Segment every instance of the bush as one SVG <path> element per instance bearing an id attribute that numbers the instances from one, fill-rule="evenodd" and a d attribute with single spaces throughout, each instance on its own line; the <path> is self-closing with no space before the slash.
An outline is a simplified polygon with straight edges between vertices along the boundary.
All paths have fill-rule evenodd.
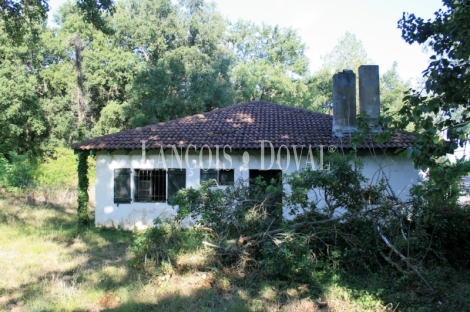
<path id="1" fill-rule="evenodd" d="M 361 173 L 361 165 L 353 155 L 326 155 L 324 162 L 331 164 L 331 170 L 305 170 L 286 177 L 285 182 L 290 185 L 291 193 L 285 194 L 282 200 L 286 208 L 297 215 L 294 220 L 282 220 L 278 205 L 282 188 L 274 183 L 268 184 L 259 179 L 250 185 L 245 181 L 239 181 L 235 186 L 224 189 L 214 188 L 209 182 L 196 189 L 179 190 L 172 204 L 179 205 L 178 218 L 192 217 L 202 226 L 210 230 L 212 243 L 220 264 L 247 271 L 256 269 L 260 273 L 276 279 L 305 283 L 312 281 L 312 272 L 320 270 L 331 273 L 338 269 L 373 274 L 378 272 L 397 277 L 401 280 L 413 278 L 423 283 L 428 289 L 432 288 L 421 272 L 428 272 L 433 265 L 450 265 L 456 268 L 469 268 L 470 251 L 466 247 L 470 238 L 470 214 L 468 209 L 459 205 L 456 199 L 458 173 L 451 167 L 452 174 L 445 174 L 441 171 L 432 171 L 429 180 L 414 188 L 409 202 L 403 202 L 392 196 L 388 189 L 389 185 L 384 179 L 372 185 Z M 148 231 L 136 241 L 136 253 L 140 260 L 151 259 L 158 265 L 174 261 L 174 255 L 192 247 L 186 246 L 180 240 L 191 231 L 175 230 L 172 226 L 156 222 L 157 227 Z M 312 193 L 322 200 L 312 201 Z"/>
<path id="2" fill-rule="evenodd" d="M 192 188 L 180 190 L 173 199 L 171 205 L 178 205 L 178 211 L 177 218 L 181 220 L 189 216 L 196 220 L 200 225 L 213 228 L 221 237 L 229 235 L 239 235 L 246 236 L 256 233 L 261 229 L 265 229 L 274 224 L 279 225 L 282 217 L 282 212 L 280 204 L 280 200 L 283 188 L 271 180 L 269 184 L 258 177 L 252 185 L 247 186 L 247 181 L 238 181 L 234 186 L 230 186 L 225 189 L 214 188 L 210 181 L 204 183 L 197 189 Z"/>
<path id="3" fill-rule="evenodd" d="M 9 169 L 9 165 L 10 166 L 8 162 L 4 157 L 4 156 L 0 154 L 0 187 L 6 187 L 8 186 L 7 181 L 7 173 Z"/>
<path id="4" fill-rule="evenodd" d="M 300 235 L 286 233 L 282 241 L 277 242 L 271 240 L 262 245 L 260 254 L 259 265 L 263 272 L 273 278 L 283 280 L 291 280 L 300 283 L 308 283 L 312 281 L 312 276 L 319 261 L 315 259 L 316 255 L 309 244 L 307 237 Z M 321 264 L 324 261 L 319 260 Z"/>
<path id="5" fill-rule="evenodd" d="M 34 177 L 36 184 L 42 187 L 50 189 L 62 188 L 76 188 L 78 183 L 77 170 L 77 155 L 75 155 L 73 150 L 69 148 L 56 148 L 51 156 L 47 158 L 39 165 L 34 173 Z M 95 176 L 95 161 L 93 157 L 88 157 L 88 178 L 91 183 L 93 183 Z"/>
<path id="6" fill-rule="evenodd" d="M 0 184 L 10 190 L 18 190 L 33 186 L 33 174 L 36 167 L 36 162 L 34 158 L 28 153 L 21 155 L 14 152 L 9 152 L 8 155 L 9 162 L 4 156 L 0 157 L 0 172 L 2 179 L 0 180 Z"/>
<path id="7" fill-rule="evenodd" d="M 196 251 L 201 245 L 205 237 L 204 233 L 196 230 L 183 228 L 178 222 L 163 222 L 157 218 L 154 222 L 154 226 L 144 231 L 134 233 L 134 242 L 130 250 L 135 254 L 132 263 L 136 267 L 145 269 L 148 273 L 155 274 L 161 273 L 164 274 L 172 273 L 177 262 L 177 257 L 183 253 L 188 253 Z"/>
<path id="8" fill-rule="evenodd" d="M 77 158 L 72 149 L 64 148 L 56 148 L 52 156 L 45 159 L 38 167 L 35 173 L 35 179 L 38 185 L 48 188 L 71 187 L 71 186 L 76 187 L 77 183 L 77 174 L 76 170 L 77 164 Z"/>

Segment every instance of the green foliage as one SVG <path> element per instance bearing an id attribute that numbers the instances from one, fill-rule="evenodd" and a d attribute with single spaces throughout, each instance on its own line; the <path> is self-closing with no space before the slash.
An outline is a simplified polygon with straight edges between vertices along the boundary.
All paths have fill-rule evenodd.
<path id="1" fill-rule="evenodd" d="M 37 38 L 38 32 L 37 25 L 45 22 L 47 18 L 47 14 L 49 10 L 49 4 L 47 0 L 33 0 L 28 2 L 18 1 L 3 1 L 0 5 L 0 12 L 2 31 L 6 33 L 11 40 L 17 43 L 20 42 L 30 33 Z M 79 0 L 76 5 L 80 9 L 83 20 L 90 23 L 99 30 L 110 34 L 112 31 L 107 25 L 103 17 L 103 13 L 110 14 L 114 11 L 112 0 Z"/>
<path id="2" fill-rule="evenodd" d="M 88 155 L 88 151 L 82 151 L 78 153 L 77 162 L 78 186 L 78 205 L 77 210 L 78 224 L 83 226 L 84 225 L 88 225 L 91 221 L 88 214 L 88 199 L 89 201 L 88 190 L 89 183 L 88 176 L 88 161 L 87 163 Z"/>
<path id="3" fill-rule="evenodd" d="M 341 71 L 344 69 L 350 69 L 354 71 L 357 77 L 358 72 L 357 72 L 359 65 L 365 65 L 370 64 L 371 61 L 369 60 L 366 52 L 362 44 L 362 41 L 356 38 L 354 34 L 346 32 L 344 36 L 338 40 L 338 42 L 331 52 L 323 56 L 323 67 L 329 69 L 331 74 Z"/>
<path id="4" fill-rule="evenodd" d="M 30 153 L 20 155 L 14 152 L 9 152 L 7 156 L 9 161 L 2 157 L 0 159 L 0 173 L 3 180 L 0 180 L 0 184 L 6 187 L 11 190 L 19 190 L 24 189 L 33 185 L 33 175 L 36 165 L 36 164 Z"/>
<path id="5" fill-rule="evenodd" d="M 407 103 L 400 110 L 400 119 L 395 126 L 403 129 L 413 123 L 417 135 L 413 145 L 411 156 L 415 161 L 416 165 L 435 166 L 438 158 L 454 151 L 459 146 L 465 145 L 468 140 L 470 116 L 469 108 L 470 90 L 468 82 L 470 75 L 470 65 L 469 61 L 470 49 L 467 43 L 470 37 L 470 25 L 467 18 L 470 13 L 470 1 L 466 0 L 450 1 L 445 0 L 443 4 L 445 8 L 435 12 L 434 18 L 426 21 L 412 14 L 404 14 L 398 25 L 402 32 L 403 39 L 409 43 L 427 44 L 435 53 L 430 58 L 429 67 L 423 72 L 426 80 L 424 90 L 411 90 L 405 99 Z M 442 135 L 446 135 L 446 140 L 443 139 Z"/>
<path id="6" fill-rule="evenodd" d="M 211 181 L 205 182 L 196 189 L 192 188 L 180 190 L 173 199 L 172 205 L 179 205 L 177 218 L 181 220 L 189 216 L 202 225 L 213 228 L 223 236 L 235 233 L 242 235 L 247 235 L 254 233 L 261 228 L 266 227 L 275 222 L 278 225 L 282 218 L 282 213 L 279 201 L 282 191 L 282 187 L 273 181 L 269 183 L 259 178 L 247 188 L 246 182 L 239 181 L 233 186 L 222 189 L 213 187 Z"/>
<path id="7" fill-rule="evenodd" d="M 7 186 L 7 180 L 6 178 L 9 167 L 9 164 L 2 154 L 0 154 L 0 186 Z"/>
<path id="8" fill-rule="evenodd" d="M 431 246 L 432 250 L 437 252 L 429 257 L 442 265 L 450 264 L 453 267 L 460 270 L 464 270 L 470 268 L 470 252 L 467 247 L 470 240 L 470 220 L 468 207 L 463 207 L 456 205 L 451 206 L 447 205 L 442 209 L 431 214 L 430 219 L 426 225 L 425 230 L 428 235 L 432 235 Z"/>
<path id="9" fill-rule="evenodd" d="M 3 1 L 0 5 L 0 14 L 2 21 L 2 32 L 6 32 L 12 40 L 19 41 L 32 29 L 34 30 L 34 24 L 42 22 L 46 20 L 49 7 L 47 1 L 38 0 L 34 0 L 27 3 L 15 1 Z M 36 31 L 32 31 L 34 35 L 37 35 Z"/>
<path id="10" fill-rule="evenodd" d="M 347 32 L 343 37 L 338 40 L 338 44 L 333 48 L 331 52 L 323 56 L 323 63 L 321 69 L 310 77 L 307 84 L 309 89 L 311 103 L 309 108 L 326 113 L 331 113 L 332 105 L 332 78 L 335 73 L 346 69 L 350 69 L 354 71 L 356 75 L 356 85 L 358 89 L 358 66 L 370 64 L 373 62 L 369 59 L 361 41 L 354 34 Z M 392 68 L 381 75 L 380 80 L 380 84 L 381 106 L 383 110 L 388 111 L 388 115 L 393 114 L 395 119 L 398 110 L 403 106 L 403 102 L 404 92 L 408 90 L 409 84 L 402 81 L 397 71 L 397 64 L 395 61 Z"/>
<path id="11" fill-rule="evenodd" d="M 173 198 L 171 203 L 173 206 L 178 205 L 178 213 L 177 218 L 181 220 L 187 217 L 198 218 L 200 223 L 203 225 L 213 227 L 220 231 L 224 230 L 231 217 L 226 215 L 226 208 L 229 203 L 224 199 L 224 190 L 217 188 L 213 188 L 211 180 L 201 184 L 198 189 L 191 188 L 181 189 Z"/>
<path id="12" fill-rule="evenodd" d="M 98 0 L 100 1 L 92 0 L 77 0 L 77 6 L 80 10 L 82 15 L 83 20 L 90 23 L 98 30 L 104 33 L 109 34 L 113 34 L 113 29 L 106 23 L 106 19 L 103 17 L 104 13 L 111 15 L 115 12 L 114 4 L 114 0 Z"/>
<path id="13" fill-rule="evenodd" d="M 470 168 L 470 164 L 464 161 L 460 161 L 455 164 L 451 164 L 447 162 L 437 167 L 431 167 L 427 173 L 427 177 L 421 184 L 414 186 L 411 190 L 413 210 L 413 215 L 414 227 L 427 237 L 430 242 L 428 246 L 421 246 L 421 248 L 434 251 L 430 258 L 445 264 L 449 263 L 455 267 L 468 267 L 469 264 L 468 259 L 469 253 L 465 247 L 470 237 L 469 218 L 469 212 L 468 207 L 459 203 L 459 199 L 461 192 L 459 185 L 462 177 L 468 173 Z"/>
<path id="14" fill-rule="evenodd" d="M 211 250 L 217 253 L 215 259 L 219 265 L 247 271 L 254 270 L 264 278 L 299 283 L 315 284 L 319 275 L 334 275 L 342 273 L 375 275 L 387 281 L 387 287 L 433 289 L 440 285 L 432 275 L 436 267 L 444 266 L 452 270 L 468 269 L 470 252 L 464 248 L 470 239 L 469 214 L 468 207 L 462 206 L 457 202 L 458 193 L 457 182 L 460 175 L 459 166 L 450 166 L 437 171 L 430 171 L 430 179 L 413 188 L 409 202 L 403 202 L 394 196 L 385 178 L 369 181 L 361 173 L 361 164 L 354 154 L 348 155 L 334 154 L 324 155 L 324 167 L 330 170 L 305 170 L 288 176 L 285 181 L 289 186 L 290 192 L 283 197 L 283 204 L 296 214 L 294 219 L 275 223 L 280 216 L 280 210 L 275 209 L 281 187 L 273 182 L 269 185 L 259 178 L 249 186 L 237 185 L 223 189 L 212 187 L 209 181 L 196 189 L 181 190 L 175 197 L 173 204 L 179 205 L 178 220 L 189 216 L 208 233 L 205 239 L 217 245 Z M 173 234 L 171 225 L 157 222 L 156 227 L 147 231 L 149 236 L 140 236 L 136 246 L 136 261 L 143 263 L 147 259 L 160 264 L 161 270 L 167 272 L 170 263 L 174 262 L 174 254 L 179 254 L 189 247 L 184 247 L 176 240 L 169 239 Z M 438 187 L 447 184 L 443 191 Z"/>
<path id="15" fill-rule="evenodd" d="M 51 156 L 45 157 L 44 161 L 38 164 L 34 172 L 34 185 L 48 189 L 67 188 L 76 188 L 78 183 L 77 166 L 77 156 L 72 149 L 66 148 L 56 148 Z M 87 171 L 88 180 L 93 183 L 95 179 L 95 170 L 96 166 L 94 157 L 88 157 L 87 160 L 88 173 Z"/>
<path id="16" fill-rule="evenodd" d="M 287 280 L 291 280 L 300 283 L 310 283 L 317 267 L 322 268 L 323 259 L 319 262 L 314 259 L 315 256 L 312 250 L 307 237 L 300 235 L 286 233 L 287 237 L 281 242 L 276 243 L 271 241 L 266 242 L 261 249 L 261 258 L 259 264 L 264 273 L 274 279 Z"/>
<path id="17" fill-rule="evenodd" d="M 438 166 L 429 168 L 427 175 L 426 180 L 413 188 L 413 194 L 418 195 L 426 201 L 425 205 L 431 210 L 442 209 L 447 206 L 453 206 L 457 205 L 461 192 L 459 185 L 463 176 L 467 175 L 470 170 L 470 163 L 467 161 L 461 160 L 454 164 L 446 161 Z"/>
<path id="18" fill-rule="evenodd" d="M 230 26 L 227 45 L 234 51 L 239 63 L 244 64 L 254 61 L 265 61 L 273 66 L 279 65 L 286 74 L 302 76 L 306 74 L 308 70 L 308 60 L 305 55 L 306 47 L 295 30 L 290 28 L 282 28 L 278 26 L 273 26 L 266 25 L 258 26 L 251 22 L 240 21 Z"/>
<path id="19" fill-rule="evenodd" d="M 308 71 L 308 60 L 304 53 L 306 48 L 295 30 L 288 28 L 273 27 L 266 25 L 258 26 L 253 23 L 240 21 L 231 26 L 226 44 L 233 52 L 237 60 L 233 69 L 232 78 L 238 102 L 253 100 L 263 100 L 281 103 L 286 105 L 309 108 L 310 97 L 307 86 L 304 81 Z"/>
<path id="20" fill-rule="evenodd" d="M 57 148 L 52 156 L 45 159 L 44 163 L 40 164 L 35 172 L 35 181 L 38 185 L 51 188 L 66 187 L 75 187 L 77 184 L 77 173 L 76 169 L 77 163 L 77 156 L 75 155 L 73 150 L 65 148 Z"/>
<path id="21" fill-rule="evenodd" d="M 165 58 L 161 59 L 154 68 L 137 77 L 134 86 L 135 98 L 127 111 L 132 126 L 142 126 L 207 111 L 234 103 L 228 75 L 230 60 L 222 54 L 210 55 L 203 53 L 196 47 L 181 47 L 167 53 Z"/>
<path id="22" fill-rule="evenodd" d="M 2 55 L 2 60 L 0 68 L 0 111 L 2 111 L 0 118 L 0 153 L 6 154 L 11 151 L 22 154 L 29 150 L 36 154 L 39 150 L 37 143 L 44 138 L 46 128 L 45 126 L 44 113 L 39 104 L 39 100 L 37 90 L 38 79 L 34 72 L 36 63 L 29 54 L 30 50 L 27 44 L 16 46 L 12 46 L 8 43 L 8 39 L 4 33 L 0 35 L 0 55 Z"/>
<path id="23" fill-rule="evenodd" d="M 145 268 L 150 264 L 150 269 L 156 269 L 152 273 L 156 274 L 161 273 L 165 274 L 172 273 L 173 267 L 177 261 L 177 257 L 180 253 L 184 252 L 188 253 L 196 251 L 201 244 L 205 236 L 203 233 L 193 229 L 183 229 L 180 224 L 173 222 L 163 222 L 158 218 L 154 220 L 154 226 L 142 232 L 136 232 L 134 235 L 134 242 L 130 250 L 135 254 L 131 264 L 139 268 Z"/>
<path id="24" fill-rule="evenodd" d="M 298 213 L 300 207 L 305 211 L 310 211 L 315 210 L 328 216 L 332 217 L 338 208 L 345 208 L 351 212 L 357 212 L 363 208 L 363 196 L 362 192 L 363 184 L 367 181 L 361 172 L 363 167 L 361 161 L 352 154 L 348 155 L 343 155 L 339 153 L 325 155 L 324 160 L 324 164 L 326 169 L 320 170 L 316 168 L 308 168 L 305 170 L 294 173 L 287 179 L 292 188 L 292 193 L 289 200 L 291 205 L 291 214 Z M 309 198 L 308 193 L 313 189 L 317 190 L 314 198 Z"/>
<path id="25" fill-rule="evenodd" d="M 400 110 L 403 105 L 403 100 L 405 93 L 409 90 L 410 86 L 409 82 L 403 81 L 399 75 L 397 69 L 398 65 L 397 62 L 394 62 L 392 68 L 387 71 L 381 76 L 380 81 L 380 102 L 382 110 L 387 112 L 387 114 L 392 115 L 395 120 L 399 119 L 398 111 Z"/>
<path id="26" fill-rule="evenodd" d="M 313 74 L 308 80 L 307 85 L 309 91 L 311 100 L 308 109 L 330 114 L 332 113 L 332 76 L 331 72 L 328 68 L 324 68 Z"/>
<path id="27" fill-rule="evenodd" d="M 122 126 L 142 126 L 207 111 L 235 103 L 229 75 L 232 59 L 229 53 L 221 44 L 225 27 L 223 19 L 213 6 L 202 1 L 181 1 L 179 6 L 173 4 L 169 1 L 161 1 L 126 1 L 118 6 L 114 22 L 116 26 L 116 44 L 140 59 L 142 67 L 138 67 L 139 71 L 132 82 L 132 87 L 125 93 L 130 97 L 120 106 L 113 104 L 112 109 L 103 111 L 102 119 L 110 120 L 109 114 L 113 114 L 111 122 L 119 121 Z"/>

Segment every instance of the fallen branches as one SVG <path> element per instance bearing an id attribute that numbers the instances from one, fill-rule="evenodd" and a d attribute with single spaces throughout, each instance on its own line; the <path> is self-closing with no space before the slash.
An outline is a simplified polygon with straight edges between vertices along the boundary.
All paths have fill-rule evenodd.
<path id="1" fill-rule="evenodd" d="M 411 264 L 411 259 L 405 256 L 397 250 L 395 246 L 382 234 L 381 229 L 379 225 L 377 225 L 377 229 L 379 234 L 381 238 L 385 243 L 393 252 L 395 254 L 399 256 L 402 261 L 406 264 L 408 268 L 412 270 L 415 274 L 421 278 L 421 279 L 432 292 L 434 290 L 433 289 L 427 281 L 420 273 L 417 267 L 416 266 Z M 385 256 L 382 251 L 380 253 L 385 260 L 390 263 L 394 266 L 401 272 L 405 274 L 406 274 L 406 272 L 400 268 L 398 264 L 393 262 L 390 258 Z"/>
<path id="2" fill-rule="evenodd" d="M 342 220 L 346 218 L 346 215 L 341 217 L 324 220 L 318 221 L 314 221 L 302 222 L 294 224 L 291 227 L 295 229 L 304 227 L 309 226 L 319 225 Z M 243 237 L 242 237 L 244 241 L 248 241 L 262 237 L 268 235 L 272 235 L 284 232 L 287 230 L 280 228 L 282 229 L 278 229 L 262 232 L 257 233 L 249 236 Z"/>

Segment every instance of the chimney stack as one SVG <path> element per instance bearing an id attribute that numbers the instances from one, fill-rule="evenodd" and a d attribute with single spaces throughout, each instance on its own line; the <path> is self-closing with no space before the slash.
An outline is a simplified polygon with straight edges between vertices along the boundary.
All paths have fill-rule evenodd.
<path id="1" fill-rule="evenodd" d="M 379 65 L 361 65 L 358 70 L 359 78 L 359 98 L 360 112 L 365 111 L 370 118 L 369 125 L 371 132 L 378 132 L 382 129 L 378 126 L 378 121 L 380 114 L 380 99 L 379 76 Z"/>
<path id="2" fill-rule="evenodd" d="M 356 123 L 356 81 L 354 71 L 345 69 L 333 76 L 333 134 L 338 137 L 350 135 L 357 130 Z M 379 65 L 361 65 L 358 70 L 359 80 L 359 100 L 360 112 L 364 111 L 369 117 L 369 128 L 371 132 L 381 132 L 381 129 L 378 124 L 378 120 L 380 116 L 380 98 L 379 75 Z"/>
<path id="3" fill-rule="evenodd" d="M 333 134 L 339 137 L 351 134 L 352 132 L 356 131 L 356 78 L 354 72 L 351 70 L 345 70 L 336 74 L 333 77 Z"/>

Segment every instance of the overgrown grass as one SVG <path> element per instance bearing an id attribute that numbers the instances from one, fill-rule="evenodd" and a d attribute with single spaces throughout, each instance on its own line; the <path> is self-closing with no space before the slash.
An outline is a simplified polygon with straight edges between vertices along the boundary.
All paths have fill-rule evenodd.
<path id="1" fill-rule="evenodd" d="M 439 286 L 435 294 L 430 295 L 415 287 L 412 280 L 402 280 L 398 277 L 360 275 L 326 269 L 315 273 L 312 284 L 304 284 L 286 281 L 267 280 L 256 272 L 246 274 L 219 266 L 211 261 L 211 251 L 199 246 L 179 250 L 177 254 L 169 255 L 175 260 L 172 266 L 173 270 L 161 270 L 149 263 L 146 270 L 135 269 L 131 264 L 133 255 L 129 248 L 135 238 L 132 232 L 91 228 L 77 229 L 75 207 L 47 205 L 32 206 L 20 198 L 4 195 L 0 203 L 0 310 L 25 311 L 73 311 L 77 310 L 98 311 L 315 311 L 391 311 L 399 305 L 398 310 L 423 311 L 458 311 L 468 310 L 470 306 L 470 285 L 468 272 L 458 272 L 448 269 L 438 269 L 427 273 L 428 278 Z M 182 239 L 183 245 L 199 243 L 198 237 L 191 236 Z"/>

